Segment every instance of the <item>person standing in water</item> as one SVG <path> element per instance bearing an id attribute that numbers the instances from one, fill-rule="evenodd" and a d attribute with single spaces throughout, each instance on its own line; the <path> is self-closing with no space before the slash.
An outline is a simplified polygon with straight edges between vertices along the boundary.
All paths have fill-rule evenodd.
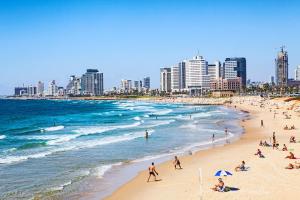
<path id="1" fill-rule="evenodd" d="M 145 132 L 145 138 L 148 139 L 149 135 L 147 129 Z"/>
<path id="2" fill-rule="evenodd" d="M 212 143 L 214 143 L 215 138 L 215 134 L 213 134 L 212 137 Z"/>
<path id="3" fill-rule="evenodd" d="M 225 128 L 225 135 L 226 143 L 229 143 L 228 138 L 228 130 L 229 129 Z"/>
<path id="4" fill-rule="evenodd" d="M 155 168 L 154 163 L 153 161 L 151 165 L 148 169 L 149 171 L 149 176 L 147 180 L 148 183 L 152 175 L 153 177 L 154 175 L 155 181 L 157 181 L 156 176 L 157 174 L 158 176 L 158 173 Z"/>

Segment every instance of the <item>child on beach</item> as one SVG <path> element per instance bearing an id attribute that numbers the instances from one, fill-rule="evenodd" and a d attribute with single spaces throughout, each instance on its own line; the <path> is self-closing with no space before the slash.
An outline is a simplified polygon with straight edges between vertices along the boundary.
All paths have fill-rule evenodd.
<path id="1" fill-rule="evenodd" d="M 178 165 L 179 169 L 182 169 L 181 164 L 177 156 L 175 156 L 175 159 L 173 163 L 176 170 Z"/>
<path id="2" fill-rule="evenodd" d="M 245 169 L 245 161 L 242 161 L 241 165 L 238 165 L 235 169 L 235 171 L 245 171 L 246 167 Z"/>
<path id="3" fill-rule="evenodd" d="M 253 154 L 256 155 L 257 155 L 261 158 L 265 158 L 265 157 L 262 153 L 260 149 L 257 149 L 257 153 Z"/>
<path id="4" fill-rule="evenodd" d="M 284 143 L 282 151 L 287 151 L 288 150 L 286 145 Z"/>

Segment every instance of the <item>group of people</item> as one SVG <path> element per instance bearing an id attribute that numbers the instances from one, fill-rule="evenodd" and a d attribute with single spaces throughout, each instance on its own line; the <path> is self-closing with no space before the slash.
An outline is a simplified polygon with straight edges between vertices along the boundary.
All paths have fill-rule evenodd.
<path id="1" fill-rule="evenodd" d="M 149 175 L 147 181 L 148 183 L 150 179 L 153 175 L 155 181 L 158 181 L 157 176 L 158 176 L 158 172 L 156 170 L 154 162 L 152 162 L 151 166 L 148 167 Z M 177 156 L 175 156 L 174 159 L 173 163 L 175 170 L 178 169 L 182 169 L 181 164 Z"/>
<path id="2" fill-rule="evenodd" d="M 282 129 L 287 130 L 294 130 L 295 128 L 295 126 L 293 125 L 289 128 L 287 125 Z"/>

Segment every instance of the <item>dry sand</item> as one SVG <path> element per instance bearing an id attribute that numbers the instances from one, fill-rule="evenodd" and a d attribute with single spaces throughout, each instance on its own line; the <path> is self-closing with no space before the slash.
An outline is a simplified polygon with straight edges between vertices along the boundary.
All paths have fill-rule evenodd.
<path id="1" fill-rule="evenodd" d="M 171 161 L 166 162 L 156 166 L 161 181 L 147 183 L 146 181 L 148 174 L 146 170 L 139 173 L 137 177 L 121 187 L 110 196 L 105 199 L 110 200 L 121 200 L 126 199 L 135 200 L 166 200 L 170 199 L 174 200 L 201 199 L 201 192 L 199 180 L 199 168 L 202 168 L 203 180 L 202 189 L 203 187 L 202 199 L 207 199 L 211 200 L 216 199 L 250 199 L 259 200 L 276 199 L 280 200 L 285 198 L 300 199 L 300 188 L 299 184 L 300 176 L 300 169 L 288 170 L 284 168 L 290 163 L 294 163 L 295 160 L 284 159 L 289 153 L 279 150 L 274 150 L 270 147 L 261 147 L 258 145 L 260 140 L 265 140 L 269 142 L 274 130 L 281 149 L 283 144 L 287 145 L 288 149 L 292 149 L 293 153 L 300 158 L 300 143 L 290 144 L 289 139 L 291 135 L 295 135 L 298 142 L 300 138 L 300 118 L 299 113 L 289 110 L 291 105 L 277 101 L 264 101 L 265 106 L 262 109 L 259 97 L 234 98 L 232 107 L 250 112 L 250 119 L 240 122 L 245 129 L 245 133 L 238 141 L 228 145 L 198 152 L 193 155 L 189 156 L 180 157 L 183 169 L 175 171 Z M 217 177 L 214 176 L 215 172 L 220 169 L 228 170 L 234 174 L 224 178 L 225 185 L 228 186 L 239 188 L 239 191 L 222 192 L 215 192 L 210 189 L 213 185 L 217 183 Z M 241 163 L 242 159 L 246 162 L 246 166 L 251 168 L 245 172 L 235 172 L 234 168 Z M 253 155 L 259 147 L 267 158 L 259 158 Z M 283 130 L 284 125 L 296 125 L 296 130 Z M 288 112 L 292 119 L 286 119 L 282 112 Z M 260 127 L 260 120 L 264 119 L 264 128 Z M 274 120 L 274 109 L 278 113 Z"/>

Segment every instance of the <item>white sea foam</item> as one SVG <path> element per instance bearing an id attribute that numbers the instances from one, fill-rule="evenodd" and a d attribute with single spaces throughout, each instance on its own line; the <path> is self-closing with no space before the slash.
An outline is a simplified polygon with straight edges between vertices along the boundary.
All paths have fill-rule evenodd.
<path id="1" fill-rule="evenodd" d="M 93 174 L 99 178 L 103 178 L 104 174 L 110 170 L 111 170 L 112 167 L 121 165 L 122 163 L 123 162 L 120 162 L 112 164 L 104 165 L 97 167 L 94 169 L 93 170 L 94 173 Z"/>
<path id="2" fill-rule="evenodd" d="M 4 135 L 0 135 L 0 140 L 5 139 L 7 137 Z"/>
<path id="3" fill-rule="evenodd" d="M 160 110 L 150 113 L 153 115 L 165 115 L 172 112 L 174 110 L 170 109 L 163 109 L 165 110 Z"/>
<path id="4" fill-rule="evenodd" d="M 64 129 L 64 126 L 60 125 L 61 126 L 56 126 L 45 128 L 40 131 L 44 132 L 43 131 L 49 132 L 52 131 L 56 131 Z"/>
<path id="5" fill-rule="evenodd" d="M 163 121 L 157 121 L 154 123 L 147 126 L 150 127 L 155 127 L 165 125 L 167 125 L 171 123 L 175 122 L 175 120 L 165 120 Z"/>
<path id="6" fill-rule="evenodd" d="M 133 119 L 137 121 L 141 120 L 141 118 L 137 116 L 133 118 Z"/>
<path id="7" fill-rule="evenodd" d="M 61 191 L 67 186 L 72 184 L 72 181 L 67 181 L 69 182 L 66 182 L 60 185 L 61 186 L 54 187 L 49 190 L 53 191 Z"/>
<path id="8" fill-rule="evenodd" d="M 139 138 L 144 137 L 145 132 L 135 132 L 133 133 L 127 133 L 123 135 L 107 137 L 98 140 L 82 141 L 75 142 L 71 144 L 67 144 L 61 147 L 54 148 L 50 150 L 34 154 L 21 156 L 7 156 L 3 158 L 0 158 L 0 164 L 8 164 L 25 161 L 29 159 L 38 158 L 42 158 L 46 156 L 50 155 L 54 153 L 73 150 L 83 149 L 88 148 L 92 148 L 98 146 L 110 144 L 127 141 L 133 140 Z M 155 130 L 149 130 L 149 135 L 151 135 L 154 131 Z"/>

